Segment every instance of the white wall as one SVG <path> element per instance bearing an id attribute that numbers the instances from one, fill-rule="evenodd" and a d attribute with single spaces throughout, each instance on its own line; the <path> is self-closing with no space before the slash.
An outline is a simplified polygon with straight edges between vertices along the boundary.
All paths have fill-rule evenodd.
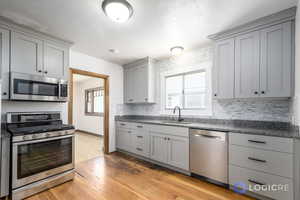
<path id="1" fill-rule="evenodd" d="M 298 2 L 298 6 L 297 13 L 295 23 L 295 66 L 295 96 L 293 100 L 293 110 L 294 118 L 293 123 L 296 125 L 300 125 L 300 11 L 299 7 L 300 5 L 300 1 Z"/>
<path id="2" fill-rule="evenodd" d="M 115 123 L 114 119 L 115 115 L 119 114 L 120 106 L 123 102 L 123 68 L 119 65 L 115 64 L 93 57 L 74 51 L 70 51 L 70 67 L 77 69 L 93 72 L 101 74 L 108 75 L 109 77 L 109 98 L 110 102 L 109 113 L 109 148 L 110 152 L 115 151 Z"/>
<path id="3" fill-rule="evenodd" d="M 86 79 L 79 81 L 77 81 L 76 76 L 76 74 L 73 78 L 74 83 L 73 84 L 73 123 L 76 129 L 77 129 L 100 135 L 104 135 L 103 128 L 103 123 L 104 119 L 103 116 L 94 116 L 86 115 L 85 112 L 85 90 L 88 89 L 99 87 L 103 87 L 104 85 L 104 81 L 103 79 L 90 77 Z"/>

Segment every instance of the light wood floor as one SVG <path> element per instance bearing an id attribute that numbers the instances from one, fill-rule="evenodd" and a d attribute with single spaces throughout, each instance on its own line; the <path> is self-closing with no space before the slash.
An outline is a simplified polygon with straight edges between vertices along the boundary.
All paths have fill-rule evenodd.
<path id="1" fill-rule="evenodd" d="M 75 163 L 77 163 L 85 161 L 96 157 L 103 156 L 103 137 L 97 136 L 91 134 L 83 133 L 85 132 L 76 131 L 75 134 Z"/>
<path id="2" fill-rule="evenodd" d="M 92 159 L 88 161 L 79 163 L 76 168 L 77 173 L 74 180 L 51 189 L 29 198 L 26 200 L 251 200 L 251 198 L 241 196 L 225 189 L 169 170 L 157 166 L 119 153 L 114 153 L 106 156 Z"/>

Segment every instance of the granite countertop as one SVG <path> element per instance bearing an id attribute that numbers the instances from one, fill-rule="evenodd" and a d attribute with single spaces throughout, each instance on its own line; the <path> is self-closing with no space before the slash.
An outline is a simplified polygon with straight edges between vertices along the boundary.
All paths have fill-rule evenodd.
<path id="1" fill-rule="evenodd" d="M 204 122 L 198 121 L 186 121 L 186 123 L 176 123 L 176 121 L 170 123 L 166 123 L 171 120 L 159 119 L 149 119 L 141 117 L 142 118 L 136 117 L 129 117 L 119 116 L 114 120 L 118 121 L 140 123 L 161 125 L 174 126 L 192 128 L 207 130 L 229 132 L 243 134 L 255 134 L 259 135 L 280 137 L 289 138 L 295 138 L 300 139 L 299 131 L 298 127 L 291 126 L 287 123 L 279 122 L 258 122 L 256 123 L 252 121 L 238 120 L 204 120 Z"/>

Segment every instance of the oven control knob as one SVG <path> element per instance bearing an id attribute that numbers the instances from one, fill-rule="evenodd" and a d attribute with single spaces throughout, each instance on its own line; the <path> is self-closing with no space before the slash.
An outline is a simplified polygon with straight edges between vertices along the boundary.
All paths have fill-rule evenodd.
<path id="1" fill-rule="evenodd" d="M 28 140 L 28 137 L 27 136 L 23 136 L 23 140 Z"/>
<path id="2" fill-rule="evenodd" d="M 36 139 L 37 137 L 37 135 L 32 135 L 32 139 Z"/>
<path id="3" fill-rule="evenodd" d="M 46 137 L 50 137 L 50 134 L 48 133 L 46 133 Z"/>

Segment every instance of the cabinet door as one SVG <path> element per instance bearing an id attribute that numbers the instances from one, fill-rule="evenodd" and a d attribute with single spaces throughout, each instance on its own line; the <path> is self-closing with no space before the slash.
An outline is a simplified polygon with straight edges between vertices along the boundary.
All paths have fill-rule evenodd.
<path id="1" fill-rule="evenodd" d="M 68 48 L 62 47 L 58 45 L 52 43 L 46 42 L 44 42 L 44 66 L 43 73 L 50 77 L 58 78 L 67 79 L 67 68 L 69 63 L 69 59 Z"/>
<path id="2" fill-rule="evenodd" d="M 261 31 L 261 73 L 260 71 L 261 76 L 260 80 L 261 84 L 261 96 L 266 97 L 290 97 L 292 90 L 292 74 L 292 41 L 291 22 L 287 22 L 282 24 L 276 25 L 265 29 Z"/>
<path id="3" fill-rule="evenodd" d="M 240 98 L 244 98 L 255 97 L 259 95 L 259 82 L 260 48 L 259 43 L 260 45 L 260 40 L 259 31 L 254 32 L 250 33 L 239 36 L 235 39 L 235 97 Z"/>
<path id="4" fill-rule="evenodd" d="M 15 32 L 12 32 L 11 37 L 11 69 L 13 72 L 28 73 L 26 74 L 41 75 L 42 73 L 43 51 L 43 44 L 42 40 Z"/>
<path id="5" fill-rule="evenodd" d="M 150 158 L 156 161 L 164 163 L 168 163 L 167 159 L 168 157 L 167 137 L 163 134 L 156 133 L 150 132 Z"/>
<path id="6" fill-rule="evenodd" d="M 217 42 L 215 48 L 215 52 L 214 73 L 214 81 L 213 85 L 214 89 L 214 97 L 218 99 L 224 99 L 233 98 L 234 96 L 234 38 L 230 39 Z"/>
<path id="7" fill-rule="evenodd" d="M 130 68 L 125 70 L 125 102 L 128 103 L 133 103 L 135 102 L 134 98 L 135 100 L 134 83 L 135 85 L 134 80 L 134 74 L 136 69 L 134 68 Z"/>
<path id="8" fill-rule="evenodd" d="M 127 129 L 117 129 L 117 141 L 116 139 L 117 148 L 127 151 L 131 152 L 132 151 L 131 138 L 131 130 Z"/>
<path id="9" fill-rule="evenodd" d="M 135 79 L 134 90 L 136 95 L 135 97 L 135 101 L 140 103 L 147 102 L 148 100 L 148 69 L 147 65 L 144 65 L 137 67 L 134 73 L 134 81 Z"/>
<path id="10" fill-rule="evenodd" d="M 1 81 L 2 99 L 8 99 L 9 97 L 9 31 L 4 29 L 0 28 L 0 60 L 1 74 L 0 72 L 2 83 Z"/>
<path id="11" fill-rule="evenodd" d="M 172 136 L 168 136 L 168 164 L 173 166 L 179 168 L 186 170 L 189 170 L 189 139 L 187 138 Z"/>

